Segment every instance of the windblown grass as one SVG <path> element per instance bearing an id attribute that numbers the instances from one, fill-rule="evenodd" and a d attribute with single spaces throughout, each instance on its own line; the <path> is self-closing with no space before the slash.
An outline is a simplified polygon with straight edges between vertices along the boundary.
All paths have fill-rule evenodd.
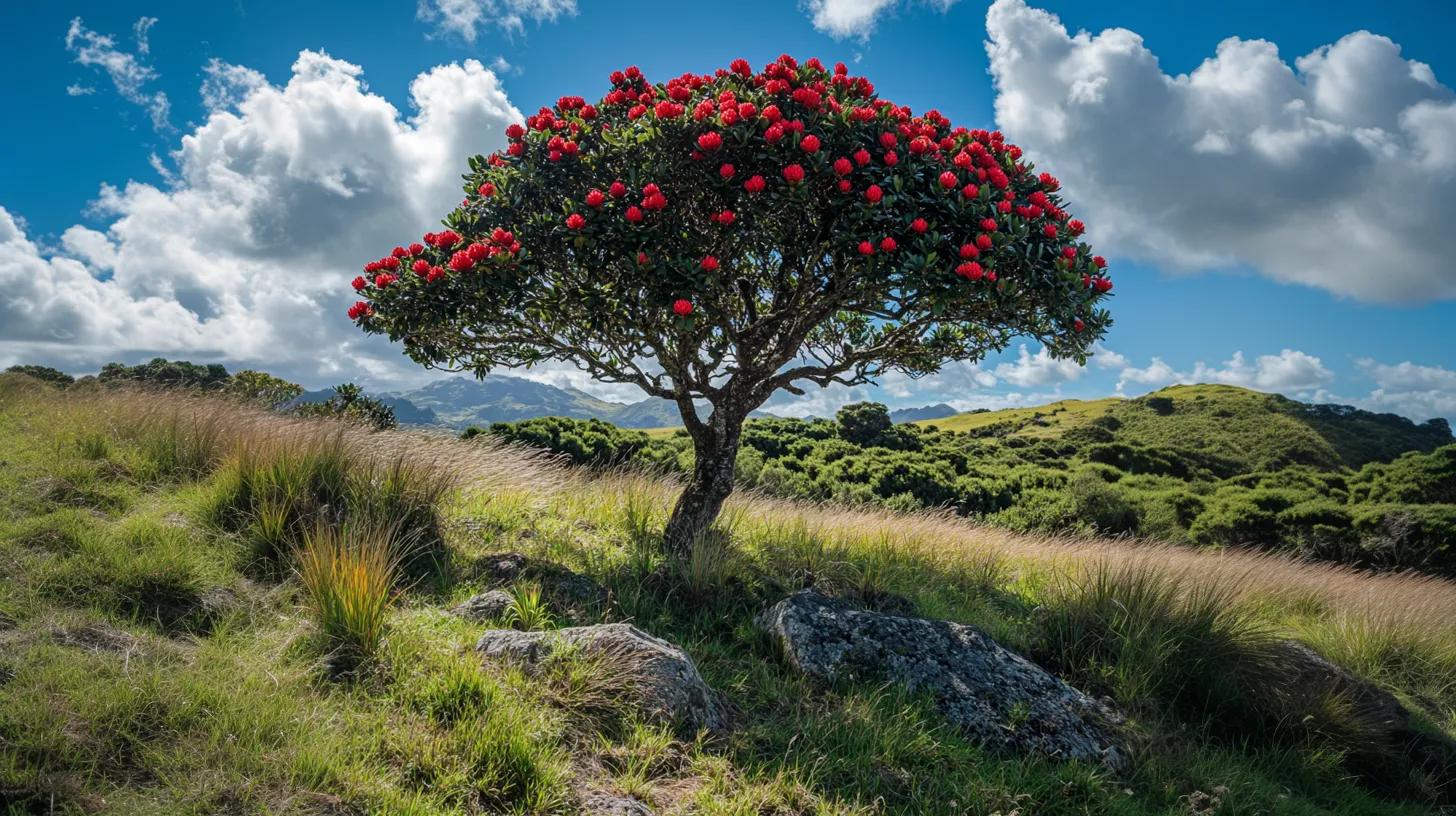
<path id="1" fill-rule="evenodd" d="M 657 544 L 679 484 L 643 474 L 572 471 L 525 450 L 406 431 L 379 433 L 327 421 L 286 418 L 220 400 L 125 392 L 56 394 L 0 375 L 0 591 L 0 802 L 27 810 L 118 812 L 574 812 L 576 793 L 589 786 L 633 792 L 667 812 L 722 814 L 1052 813 L 1188 814 L 1219 798 L 1218 813 L 1419 814 L 1448 795 L 1412 776 L 1378 784 L 1357 755 L 1361 723 L 1335 701 L 1305 700 L 1294 727 L 1277 712 L 1245 704 L 1280 675 L 1270 644 L 1292 636 L 1401 695 L 1431 729 L 1456 729 L 1456 584 L 1409 574 L 1372 575 L 1255 552 L 1197 550 L 1136 541 L 1022 536 L 948 515 L 820 506 L 739 494 L 691 559 L 666 560 Z M 1137 766 L 1119 779 L 1092 768 L 1011 761 L 963 742 L 920 697 L 866 683 L 812 681 L 789 672 L 750 623 L 754 612 L 783 592 L 811 584 L 863 599 L 905 594 L 927 615 L 976 624 L 1093 692 L 1109 694 L 1129 715 Z M 689 649 L 706 680 L 729 696 L 742 728 L 728 737 L 687 741 L 613 713 L 597 667 L 565 658 L 539 675 L 480 667 L 469 650 L 480 628 L 442 613 L 442 602 L 479 591 L 470 566 L 479 556 L 508 549 L 555 560 L 591 574 L 606 586 L 612 602 L 579 620 L 539 599 L 541 611 L 573 624 L 625 619 Z M 222 585 L 244 591 L 249 577 L 260 585 L 225 627 L 195 627 L 187 616 L 202 593 Z M 322 682 L 315 629 L 326 650 L 373 656 L 342 683 Z"/>

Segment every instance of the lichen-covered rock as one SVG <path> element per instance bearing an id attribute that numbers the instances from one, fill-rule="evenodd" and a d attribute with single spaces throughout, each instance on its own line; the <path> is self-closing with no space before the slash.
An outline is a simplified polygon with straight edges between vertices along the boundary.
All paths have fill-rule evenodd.
<path id="1" fill-rule="evenodd" d="M 475 621 L 484 621 L 502 618 L 514 599 L 509 593 L 497 589 L 478 594 L 461 603 L 453 610 L 456 615 Z"/>
<path id="2" fill-rule="evenodd" d="M 930 693 L 939 711 L 969 738 L 1022 755 L 1038 755 L 1058 760 L 1078 760 L 1121 769 L 1125 756 L 1113 733 L 1119 718 L 1110 709 L 999 644 L 975 627 L 944 621 L 898 617 L 859 609 L 807 589 L 788 597 L 760 615 L 757 623 L 781 643 L 789 663 L 800 672 L 824 678 L 857 677 L 892 681 L 912 691 Z"/>
<path id="3" fill-rule="evenodd" d="M 651 720 L 673 723 L 688 729 L 725 730 L 729 724 L 727 715 L 697 671 L 690 657 L 681 649 L 627 624 L 606 624 L 594 626 L 575 627 L 546 632 L 523 632 L 511 630 L 490 630 L 477 641 L 476 649 L 485 659 L 510 660 L 532 670 L 560 648 L 579 648 L 584 656 L 602 658 L 608 682 L 619 687 L 624 697 Z"/>
<path id="4" fill-rule="evenodd" d="M 601 792 L 591 792 L 582 797 L 581 808 L 582 816 L 654 816 L 654 811 L 648 805 L 637 798 Z"/>
<path id="5" fill-rule="evenodd" d="M 1359 746 L 1361 750 L 1381 750 L 1423 769 L 1436 786 L 1454 792 L 1446 795 L 1448 800 L 1456 802 L 1456 741 L 1439 733 L 1428 732 L 1417 725 L 1413 714 L 1395 695 L 1371 681 L 1345 669 L 1299 641 L 1285 640 L 1275 644 L 1275 658 L 1281 674 L 1280 683 L 1270 685 L 1282 699 L 1262 701 L 1283 716 L 1299 716 L 1302 707 L 1312 701 L 1322 706 L 1324 697 L 1336 696 L 1348 702 L 1350 715 L 1366 726 L 1371 744 Z M 1395 768 L 1398 763 L 1383 763 Z"/>
<path id="6" fill-rule="evenodd" d="M 486 587 L 495 588 L 527 580 L 540 584 L 545 596 L 564 606 L 578 606 L 599 602 L 604 594 L 601 586 L 592 578 L 551 562 L 532 558 L 517 552 L 510 552 L 482 556 L 474 562 L 474 574 Z"/>

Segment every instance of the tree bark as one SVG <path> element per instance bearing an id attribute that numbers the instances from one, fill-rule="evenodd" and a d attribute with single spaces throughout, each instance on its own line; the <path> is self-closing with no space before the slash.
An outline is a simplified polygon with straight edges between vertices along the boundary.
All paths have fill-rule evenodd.
<path id="1" fill-rule="evenodd" d="M 676 503 L 664 533 L 664 545 L 668 552 L 685 556 L 690 554 L 695 538 L 712 526 L 735 485 L 735 465 L 745 416 L 717 408 L 705 427 L 693 434 L 695 461 L 690 480 Z"/>

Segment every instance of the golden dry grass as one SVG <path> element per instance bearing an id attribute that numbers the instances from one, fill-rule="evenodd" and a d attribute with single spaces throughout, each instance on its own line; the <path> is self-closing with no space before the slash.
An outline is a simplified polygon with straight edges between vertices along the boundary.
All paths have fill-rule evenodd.
<path id="1" fill-rule="evenodd" d="M 1256 551 L 1199 549 L 1130 539 L 1088 539 L 1020 534 L 979 524 L 947 513 L 914 513 L 781 500 L 741 492 L 730 500 L 725 515 L 737 532 L 808 529 L 827 549 L 850 553 L 870 551 L 890 541 L 898 558 L 948 570 L 995 561 L 1012 573 L 1075 575 L 1088 569 L 1137 570 L 1153 568 L 1174 578 L 1232 587 L 1237 598 L 1317 609 L 1330 622 L 1456 638 L 1456 582 L 1411 573 L 1373 574 Z M 243 451 L 300 450 L 337 441 L 363 454 L 452 474 L 464 498 L 513 503 L 524 509 L 573 516 L 612 515 L 627 504 L 643 504 L 659 519 L 667 513 L 680 486 L 674 479 L 636 473 L 597 474 L 556 464 L 539 452 L 494 443 L 484 436 L 465 442 L 443 434 L 408 430 L 376 432 L 331 421 L 286 417 L 215 397 L 180 398 L 138 391 L 67 393 L 64 400 L 32 389 L 0 389 L 0 400 L 27 400 L 39 414 L 35 420 L 60 428 L 104 425 L 122 438 L 137 438 L 172 427 L 179 460 L 215 465 Z"/>

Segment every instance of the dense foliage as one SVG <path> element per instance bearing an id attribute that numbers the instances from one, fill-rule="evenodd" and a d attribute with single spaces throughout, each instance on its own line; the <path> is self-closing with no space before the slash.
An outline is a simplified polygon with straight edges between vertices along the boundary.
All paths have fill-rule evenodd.
<path id="1" fill-rule="evenodd" d="M 803 385 L 860 384 L 891 370 L 917 376 L 935 372 L 947 361 L 976 360 L 1021 336 L 1036 337 L 1054 357 L 1081 360 L 1111 322 L 1101 305 L 1112 286 L 1103 261 L 1080 239 L 1085 226 L 1067 212 L 1055 178 L 1034 168 L 1000 133 L 954 127 L 936 110 L 919 115 L 879 97 L 868 79 L 784 55 L 756 73 L 744 59 L 710 75 L 685 75 L 654 86 L 634 67 L 611 75 L 612 90 L 594 105 L 571 95 L 508 129 L 508 149 L 471 159 L 463 203 L 445 219 L 446 227 L 369 264 L 353 285 L 363 298 L 349 312 L 362 329 L 400 340 L 410 358 L 429 366 L 477 371 L 557 360 L 571 362 L 601 381 L 633 384 L 676 405 L 695 450 L 693 474 L 666 534 L 679 547 L 712 521 L 733 486 L 732 467 L 746 417 L 779 389 L 800 393 Z M 708 420 L 698 418 L 695 399 L 713 406 Z"/>
<path id="2" fill-rule="evenodd" d="M 6 372 L 26 375 L 35 379 L 57 385 L 68 385 L 74 383 L 74 377 L 52 367 L 36 365 L 15 365 L 7 368 Z"/>
<path id="3" fill-rule="evenodd" d="M 932 425 L 891 424 L 885 406 L 867 402 L 844 407 L 834 420 L 761 419 L 747 422 L 735 472 L 740 485 L 787 497 L 881 504 L 906 509 L 944 506 L 1013 529 L 1053 532 L 1127 534 L 1207 546 L 1252 546 L 1380 569 L 1412 568 L 1456 576 L 1456 446 L 1444 419 L 1418 425 L 1400 417 L 1335 406 L 1310 406 L 1280 397 L 1222 387 L 1175 388 L 1116 406 L 1087 422 L 1051 434 L 1056 414 L 1033 415 L 1022 423 L 990 424 L 964 434 L 939 430 Z M 489 432 L 502 439 L 557 450 L 581 465 L 628 464 L 666 471 L 690 471 L 693 453 L 685 435 L 655 438 L 600 422 L 553 418 L 492 425 Z"/>
<path id="4" fill-rule="evenodd" d="M 207 389 L 222 388 L 231 377 L 222 364 L 199 365 L 186 361 L 171 361 L 158 357 L 147 363 L 131 366 L 116 362 L 105 364 L 97 378 L 102 382 L 115 384 L 126 383 L 178 387 L 195 387 Z"/>

